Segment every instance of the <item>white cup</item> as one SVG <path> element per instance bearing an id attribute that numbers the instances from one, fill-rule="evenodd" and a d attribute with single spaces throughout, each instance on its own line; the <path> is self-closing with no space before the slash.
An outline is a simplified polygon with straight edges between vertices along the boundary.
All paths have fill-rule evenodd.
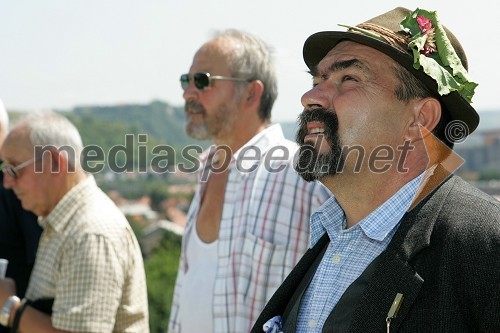
<path id="1" fill-rule="evenodd" d="M 7 270 L 7 266 L 9 261 L 6 259 L 0 258 L 0 278 L 5 278 L 6 270 Z"/>

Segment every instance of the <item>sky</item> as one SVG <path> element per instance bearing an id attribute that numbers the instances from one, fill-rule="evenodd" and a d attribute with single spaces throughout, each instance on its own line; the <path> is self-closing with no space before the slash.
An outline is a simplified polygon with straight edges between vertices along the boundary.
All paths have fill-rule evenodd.
<path id="1" fill-rule="evenodd" d="M 329 30 L 345 30 L 336 24 L 355 25 L 399 6 L 437 10 L 442 22 L 458 37 L 467 53 L 471 78 L 480 84 L 473 99 L 473 106 L 481 113 L 500 109 L 499 87 L 500 67 L 495 63 L 500 53 L 496 12 L 500 6 L 496 2 L 452 0 L 394 1 L 273 0 L 141 0 L 0 0 L 0 97 L 8 110 L 23 110 L 68 109 L 84 105 L 147 104 L 154 100 L 160 100 L 175 106 L 184 105 L 178 77 L 189 70 L 194 53 L 217 30 L 232 28 L 241 29 L 260 36 L 273 47 L 277 70 L 279 95 L 273 110 L 272 121 L 294 121 L 302 109 L 300 98 L 311 86 L 311 80 L 302 57 L 302 47 L 306 38 L 315 32 Z"/>

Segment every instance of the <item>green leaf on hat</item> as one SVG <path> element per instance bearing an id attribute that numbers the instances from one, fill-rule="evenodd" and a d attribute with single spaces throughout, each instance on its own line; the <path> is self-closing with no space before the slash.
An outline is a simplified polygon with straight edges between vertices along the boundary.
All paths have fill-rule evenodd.
<path id="1" fill-rule="evenodd" d="M 421 65 L 425 73 L 433 78 L 438 83 L 438 94 L 443 95 L 449 94 L 452 91 L 457 91 L 467 102 L 471 103 L 475 88 L 478 84 L 472 81 L 468 78 L 468 74 L 446 34 L 446 32 L 440 22 L 435 11 L 429 11 L 417 9 L 405 17 L 401 24 L 402 29 L 411 35 L 409 46 L 413 53 L 414 57 L 414 68 L 418 70 Z M 423 16 L 431 21 L 434 32 L 434 37 L 437 51 L 427 56 L 421 53 L 424 49 L 428 36 L 420 30 L 417 20 L 417 16 Z"/>

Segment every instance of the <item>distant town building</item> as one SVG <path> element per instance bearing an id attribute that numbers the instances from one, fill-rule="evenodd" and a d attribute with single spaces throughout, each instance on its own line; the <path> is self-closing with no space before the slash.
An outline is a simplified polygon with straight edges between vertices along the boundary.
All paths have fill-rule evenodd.
<path id="1" fill-rule="evenodd" d="M 489 170 L 498 170 L 500 174 L 500 129 L 499 129 L 475 133 L 467 140 L 463 143 L 459 143 L 455 145 L 455 150 L 465 161 L 461 168 L 464 171 L 480 173 Z"/>
<path id="2" fill-rule="evenodd" d="M 137 202 L 126 204 L 118 206 L 125 216 L 136 217 L 141 217 L 148 221 L 156 221 L 158 217 L 158 213 L 151 209 L 150 205 L 143 203 Z"/>
<path id="3" fill-rule="evenodd" d="M 143 234 L 140 241 L 141 245 L 141 249 L 146 256 L 150 254 L 154 249 L 162 241 L 163 237 L 166 232 L 171 232 L 180 236 L 184 233 L 184 227 L 170 221 L 166 220 L 161 220 L 156 222 L 143 229 Z"/>

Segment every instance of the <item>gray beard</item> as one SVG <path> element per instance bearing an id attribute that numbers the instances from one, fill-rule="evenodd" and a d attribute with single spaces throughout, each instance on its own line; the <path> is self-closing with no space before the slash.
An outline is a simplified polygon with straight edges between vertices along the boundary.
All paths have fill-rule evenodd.
<path id="1" fill-rule="evenodd" d="M 193 124 L 189 119 L 186 125 L 186 133 L 191 137 L 195 139 L 202 140 L 209 140 L 212 136 L 213 135 L 209 132 L 205 122 L 202 123 L 197 125 Z"/>
<path id="2" fill-rule="evenodd" d="M 191 120 L 189 115 L 187 115 L 187 122 L 185 128 L 187 134 L 194 139 L 203 140 L 210 140 L 215 138 L 222 133 L 231 131 L 231 129 L 234 123 L 234 115 L 231 115 L 230 112 L 226 106 L 220 107 L 215 114 L 207 118 L 205 109 L 198 103 L 190 102 L 192 103 L 186 103 L 185 107 L 187 112 L 188 106 L 203 113 L 203 121 L 197 124 Z"/>

